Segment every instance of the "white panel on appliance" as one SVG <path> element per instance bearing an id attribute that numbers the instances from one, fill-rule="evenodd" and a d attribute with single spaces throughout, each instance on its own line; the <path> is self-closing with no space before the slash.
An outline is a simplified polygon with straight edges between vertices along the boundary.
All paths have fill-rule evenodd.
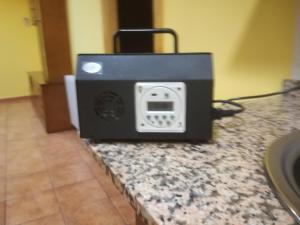
<path id="1" fill-rule="evenodd" d="M 136 130 L 139 132 L 148 132 L 161 133 L 165 132 L 174 133 L 181 133 L 185 132 L 186 128 L 186 87 L 185 83 L 181 82 L 137 82 L 135 85 L 135 102 L 136 124 Z"/>
<path id="2" fill-rule="evenodd" d="M 66 92 L 67 96 L 68 107 L 71 121 L 71 124 L 78 130 L 79 130 L 79 126 L 78 109 L 77 100 L 76 85 L 75 76 L 73 75 L 66 75 L 64 76 Z"/>

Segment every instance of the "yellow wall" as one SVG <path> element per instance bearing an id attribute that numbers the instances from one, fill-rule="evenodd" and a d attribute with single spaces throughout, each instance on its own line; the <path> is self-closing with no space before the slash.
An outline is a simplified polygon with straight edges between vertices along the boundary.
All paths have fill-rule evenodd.
<path id="1" fill-rule="evenodd" d="M 178 32 L 180 39 L 180 51 L 185 52 L 210 52 L 214 53 L 215 89 L 216 97 L 223 98 L 235 96 L 262 93 L 280 89 L 282 80 L 291 76 L 292 52 L 294 40 L 296 9 L 296 0 L 248 0 L 244 1 L 236 0 L 229 0 L 225 2 L 214 0 L 154 0 L 159 3 L 159 13 L 155 12 L 158 19 L 154 22 L 160 27 L 172 27 Z M 0 98 L 29 95 L 27 71 L 41 70 L 41 64 L 37 31 L 35 26 L 24 26 L 23 17 L 29 17 L 29 9 L 27 0 L 0 0 Z M 101 53 L 105 52 L 103 19 L 102 14 L 102 5 L 104 0 L 68 0 L 68 13 L 73 65 L 75 69 L 76 55 L 80 53 Z M 171 40 L 166 38 L 164 42 L 164 50 L 169 52 Z"/>
<path id="2" fill-rule="evenodd" d="M 76 66 L 77 54 L 84 53 L 104 53 L 104 41 L 102 12 L 102 7 L 101 0 L 67 0 L 68 12 L 69 29 L 70 33 L 71 53 L 74 71 Z"/>
<path id="3" fill-rule="evenodd" d="M 27 0 L 0 0 L 0 98 L 6 98 L 29 95 L 29 86 L 27 73 L 28 71 L 41 70 L 41 62 L 38 37 L 37 28 L 33 26 L 25 26 L 23 19 L 25 17 L 30 17 L 29 5 Z"/>
<path id="4" fill-rule="evenodd" d="M 296 14 L 296 6 L 297 0 L 229 0 L 225 1 L 215 0 L 162 0 L 156 0 L 161 6 L 162 17 L 156 23 L 160 26 L 169 27 L 174 29 L 179 33 L 180 47 L 181 52 L 212 52 L 214 56 L 215 84 L 215 93 L 217 98 L 224 98 L 243 95 L 249 95 L 268 92 L 280 89 L 283 78 L 289 78 L 291 74 L 292 60 L 292 55 L 294 44 L 294 38 Z M 171 39 L 167 38 L 164 41 L 165 51 L 170 51 L 170 45 Z"/>
<path id="5" fill-rule="evenodd" d="M 112 53 L 113 51 L 113 44 L 112 37 L 118 28 L 118 24 L 117 5 L 117 0 L 101 0 L 102 9 L 103 27 L 104 43 L 105 49 L 105 53 Z"/>

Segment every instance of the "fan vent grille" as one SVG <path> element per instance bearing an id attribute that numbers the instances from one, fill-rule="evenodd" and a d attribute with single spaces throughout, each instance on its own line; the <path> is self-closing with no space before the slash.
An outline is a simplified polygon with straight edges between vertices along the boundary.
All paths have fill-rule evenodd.
<path id="1" fill-rule="evenodd" d="M 124 103 L 121 97 L 115 93 L 113 92 L 103 92 L 98 95 L 95 99 L 95 111 L 98 116 L 100 116 L 100 118 L 104 120 L 109 121 L 119 120 L 120 118 L 124 113 Z"/>

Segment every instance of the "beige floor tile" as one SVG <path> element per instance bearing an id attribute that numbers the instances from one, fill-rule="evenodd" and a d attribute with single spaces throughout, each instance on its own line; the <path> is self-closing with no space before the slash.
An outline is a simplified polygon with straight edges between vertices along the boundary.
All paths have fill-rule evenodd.
<path id="1" fill-rule="evenodd" d="M 21 198 L 12 199 L 7 201 L 6 217 L 7 225 L 15 225 L 20 224 L 38 219 L 57 213 L 59 213 L 59 206 L 56 199 L 54 192 L 50 190 L 31 195 L 28 195 Z"/>
<path id="2" fill-rule="evenodd" d="M 6 153 L 3 148 L 1 151 L 0 149 L 0 178 L 6 177 L 5 176 L 6 160 Z"/>
<path id="3" fill-rule="evenodd" d="M 46 169 L 46 165 L 42 156 L 39 150 L 37 149 L 33 149 L 30 151 L 7 151 L 6 156 L 7 168 L 6 173 L 7 171 L 7 176 L 19 176 L 23 175 L 30 174 L 37 172 L 45 171 Z"/>
<path id="4" fill-rule="evenodd" d="M 106 176 L 97 176 L 96 178 L 100 184 L 103 189 L 109 197 L 117 196 L 120 195 L 120 192 L 113 183 L 111 179 L 108 175 L 104 175 Z"/>
<path id="5" fill-rule="evenodd" d="M 48 146 L 42 146 L 41 148 L 41 152 L 42 152 L 44 156 L 53 155 L 51 154 L 58 155 L 64 153 L 78 151 L 78 147 L 74 144 L 69 142 L 61 142 L 57 144 L 52 144 Z"/>
<path id="6" fill-rule="evenodd" d="M 93 174 L 96 178 L 105 192 L 106 192 L 109 197 L 117 196 L 120 195 L 120 192 L 113 183 L 110 176 L 106 174 L 105 170 L 102 168 L 100 166 L 96 161 L 95 159 L 92 159 L 92 162 L 88 163 L 89 166 Z"/>
<path id="7" fill-rule="evenodd" d="M 6 123 L 7 116 L 6 112 L 2 111 L 1 110 L 0 108 L 0 120 L 1 122 L 5 121 Z"/>
<path id="8" fill-rule="evenodd" d="M 0 165 L 0 180 L 2 177 L 2 179 L 6 177 L 6 170 L 5 165 Z"/>
<path id="9" fill-rule="evenodd" d="M 0 202 L 0 225 L 6 225 L 5 218 L 5 202 Z"/>
<path id="10" fill-rule="evenodd" d="M 18 140 L 31 139 L 35 139 L 38 137 L 32 128 L 33 127 L 29 127 L 23 126 L 25 127 L 20 127 L 16 126 L 18 127 L 9 128 L 7 129 L 6 134 L 6 140 L 9 141 Z"/>
<path id="11" fill-rule="evenodd" d="M 0 134 L 0 152 L 5 152 L 6 148 L 6 137 Z"/>
<path id="12" fill-rule="evenodd" d="M 62 151 L 57 151 L 56 153 L 44 154 L 44 158 L 46 162 L 48 167 L 57 167 L 70 164 L 79 163 L 83 161 L 79 152 L 77 151 L 70 151 L 66 152 Z"/>
<path id="13" fill-rule="evenodd" d="M 22 224 L 20 225 L 65 225 L 62 215 L 59 213 L 57 214 L 55 214 L 50 216 L 44 217 L 44 218 L 32 221 Z"/>
<path id="14" fill-rule="evenodd" d="M 5 129 L 7 119 L 5 114 L 4 113 L 2 114 L 0 110 L 0 127 L 4 127 Z"/>
<path id="15" fill-rule="evenodd" d="M 104 168 L 102 168 L 96 160 L 97 159 L 92 158 L 90 161 L 90 163 L 88 165 L 90 166 L 91 170 L 96 177 L 100 180 L 104 177 L 104 178 L 108 176 L 106 173 Z"/>
<path id="16" fill-rule="evenodd" d="M 72 134 L 74 135 L 73 136 L 72 141 L 73 139 L 74 143 L 76 143 L 78 147 L 82 148 L 86 148 L 87 147 L 85 142 L 82 141 L 84 140 L 82 140 L 77 132 L 76 132 Z"/>
<path id="17" fill-rule="evenodd" d="M 5 119 L 1 119 L 0 124 L 0 136 L 2 137 L 1 140 L 4 136 L 5 138 L 6 132 L 6 120 Z"/>
<path id="18" fill-rule="evenodd" d="M 45 125 L 33 122 L 32 122 L 31 126 L 32 126 L 34 132 L 41 135 L 45 137 L 45 136 L 49 135 L 48 134 L 46 130 Z"/>
<path id="19" fill-rule="evenodd" d="M 79 138 L 79 135 L 76 129 L 71 129 L 73 130 L 70 130 L 62 132 L 62 134 L 66 136 L 68 138 L 70 138 L 74 141 Z"/>
<path id="20" fill-rule="evenodd" d="M 0 176 L 0 202 L 5 201 L 6 197 L 6 180 L 3 176 L 2 179 Z"/>
<path id="21" fill-rule="evenodd" d="M 44 124 L 42 122 L 40 118 L 32 118 L 31 121 L 31 125 L 34 135 L 39 139 L 43 137 L 45 137 L 49 135 L 46 130 L 46 128 Z"/>
<path id="22" fill-rule="evenodd" d="M 5 151 L 5 146 L 6 140 L 4 135 L 1 135 L 1 132 L 0 134 L 0 151 Z"/>
<path id="23" fill-rule="evenodd" d="M 89 164 L 94 165 L 92 164 L 97 163 L 95 159 L 94 159 L 92 154 L 89 152 L 88 151 L 88 150 L 83 147 L 79 147 L 79 152 L 84 161 L 89 165 Z M 99 165 L 98 166 L 99 168 Z"/>
<path id="24" fill-rule="evenodd" d="M 6 165 L 6 153 L 4 149 L 1 150 L 0 148 L 0 178 L 1 178 L 5 177 Z"/>
<path id="25" fill-rule="evenodd" d="M 6 102 L 7 108 L 8 111 L 12 110 L 12 112 L 15 112 L 17 109 L 17 111 L 22 110 L 28 110 L 32 109 L 30 100 L 26 99 L 18 99 L 15 101 L 11 101 L 7 103 Z"/>
<path id="26" fill-rule="evenodd" d="M 87 150 L 87 147 L 83 144 L 75 130 L 51 134 L 47 134 L 42 123 L 37 117 L 29 100 L 0 105 L 0 108 L 0 225 L 64 225 L 66 221 L 68 225 L 97 225 L 101 224 L 108 225 L 132 224 L 132 212 L 110 179 L 100 167 Z M 60 214 L 59 204 L 64 213 L 64 217 Z M 5 198 L 7 202 L 7 210 L 3 201 Z M 54 195 L 52 184 L 56 187 Z M 1 183 L 5 187 L 1 190 Z M 7 154 L 1 155 L 2 151 Z M 5 143 L 5 148 L 1 146 Z M 1 165 L 1 157 L 3 162 Z"/>
<path id="27" fill-rule="evenodd" d="M 17 162 L 15 163 L 20 162 L 20 163 L 24 161 L 34 159 L 38 159 L 43 160 L 42 155 L 38 148 L 31 148 L 30 151 L 25 151 L 27 150 L 21 151 L 10 151 L 10 149 L 7 149 L 6 153 L 6 157 L 7 163 L 13 163 Z"/>
<path id="28" fill-rule="evenodd" d="M 0 115 L 4 114 L 5 113 L 6 113 L 8 105 L 8 104 L 4 102 L 0 102 Z"/>
<path id="29" fill-rule="evenodd" d="M 66 136 L 65 134 L 60 132 L 61 133 L 49 134 L 46 136 L 41 138 L 40 137 L 38 141 L 40 145 L 41 146 L 48 147 L 54 145 L 75 144 L 71 137 Z"/>
<path id="30" fill-rule="evenodd" d="M 12 177 L 8 177 L 6 181 L 7 187 L 6 196 L 7 194 L 7 199 L 15 198 L 17 197 L 21 197 L 25 195 L 32 194 L 43 191 L 48 190 L 52 188 L 51 182 L 48 173 L 44 171 L 45 172 L 40 172 L 28 175 L 22 176 Z"/>
<path id="31" fill-rule="evenodd" d="M 4 141 L 6 141 L 6 134 L 5 133 L 1 134 L 1 127 L 0 130 L 0 138 L 2 145 L 1 143 L 0 150 L 5 150 L 4 147 Z"/>
<path id="32" fill-rule="evenodd" d="M 40 146 L 45 147 L 50 147 L 54 145 L 60 145 L 67 142 L 64 141 L 64 137 L 61 135 L 54 134 L 50 134 L 46 136 L 39 139 L 38 142 Z"/>
<path id="33" fill-rule="evenodd" d="M 21 151 L 36 150 L 39 146 L 38 147 L 38 142 L 34 139 L 23 139 L 25 140 L 21 140 L 7 141 L 6 146 L 6 150 L 10 152 L 13 151 Z"/>
<path id="34" fill-rule="evenodd" d="M 68 225 L 119 225 L 123 225 L 125 224 L 121 217 L 116 210 L 112 204 L 108 199 L 103 199 L 105 200 L 98 201 L 85 205 L 83 205 L 79 208 L 71 213 L 66 213 L 64 210 L 64 214 Z"/>
<path id="35" fill-rule="evenodd" d="M 38 126 L 44 128 L 45 128 L 44 123 L 42 119 L 38 117 L 34 118 L 31 118 L 31 124 L 34 126 Z"/>
<path id="36" fill-rule="evenodd" d="M 27 160 L 19 166 L 18 166 L 17 162 L 16 164 L 11 163 L 7 165 L 7 168 L 6 173 L 7 177 L 21 176 L 39 172 L 46 171 L 46 166 L 44 162 L 39 160 Z"/>
<path id="37" fill-rule="evenodd" d="M 8 128 L 8 129 L 13 128 L 20 128 L 31 127 L 31 123 L 32 124 L 30 119 L 27 118 L 23 120 L 21 120 L 18 118 L 14 119 L 9 119 L 7 120 L 7 124 L 6 124 Z"/>
<path id="38" fill-rule="evenodd" d="M 10 120 L 16 120 L 23 121 L 24 119 L 28 119 L 33 118 L 37 116 L 36 113 L 31 107 L 18 106 L 7 110 L 7 119 Z"/>
<path id="39" fill-rule="evenodd" d="M 6 121 L 7 117 L 6 111 L 1 109 L 1 104 L 0 106 L 0 123 L 2 121 Z"/>
<path id="40" fill-rule="evenodd" d="M 70 185 L 64 186 L 56 189 L 56 192 L 58 200 L 63 209 L 68 212 L 71 212 L 82 206 L 80 205 L 85 205 L 93 202 L 97 200 L 101 200 L 107 198 L 107 196 L 97 181 L 97 180 L 93 179 L 92 180 L 88 180 Z"/>
<path id="41" fill-rule="evenodd" d="M 131 225 L 135 224 L 135 211 L 128 201 L 126 200 L 124 196 L 120 195 L 119 196 L 115 196 L 111 198 L 111 200 L 113 204 L 118 211 L 119 213 L 122 217 L 126 224 L 130 224 Z"/>
<path id="42" fill-rule="evenodd" d="M 1 112 L 1 109 L 0 112 L 0 127 L 1 127 L 5 128 L 7 123 L 7 119 L 6 114 Z"/>
<path id="43" fill-rule="evenodd" d="M 53 186 L 58 187 L 75 183 L 93 178 L 93 176 L 90 170 L 85 163 L 75 163 L 77 164 L 72 164 L 55 168 L 50 169 L 50 175 L 52 180 Z"/>

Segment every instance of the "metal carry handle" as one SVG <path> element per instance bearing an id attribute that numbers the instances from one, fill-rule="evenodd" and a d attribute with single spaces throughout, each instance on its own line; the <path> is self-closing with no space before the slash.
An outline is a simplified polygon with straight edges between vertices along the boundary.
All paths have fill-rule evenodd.
<path id="1" fill-rule="evenodd" d="M 167 28 L 154 28 L 152 29 L 120 29 L 113 34 L 113 49 L 114 53 L 118 53 L 117 47 L 118 41 L 119 36 L 123 33 L 149 33 L 153 34 L 153 33 L 157 34 L 162 33 L 166 34 L 167 33 L 172 35 L 174 39 L 174 53 L 178 53 L 178 38 L 177 34 L 173 29 Z"/>

